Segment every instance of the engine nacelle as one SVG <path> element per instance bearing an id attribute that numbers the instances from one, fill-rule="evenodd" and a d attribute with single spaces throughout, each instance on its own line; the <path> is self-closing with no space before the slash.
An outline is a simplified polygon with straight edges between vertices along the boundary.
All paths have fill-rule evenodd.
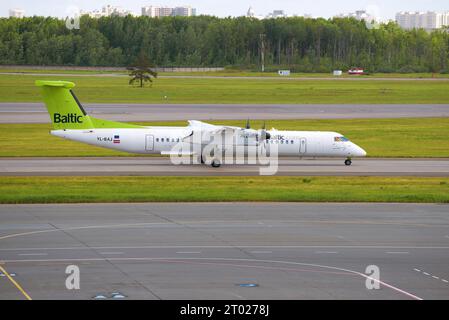
<path id="1" fill-rule="evenodd" d="M 265 129 L 261 129 L 258 134 L 259 136 L 259 141 L 268 140 L 271 138 L 271 134 L 267 131 Z"/>

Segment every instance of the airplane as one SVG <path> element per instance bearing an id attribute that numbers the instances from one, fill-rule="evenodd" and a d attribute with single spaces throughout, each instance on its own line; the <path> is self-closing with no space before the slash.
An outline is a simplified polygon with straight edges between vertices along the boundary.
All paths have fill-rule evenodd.
<path id="1" fill-rule="evenodd" d="M 193 135 L 199 132 L 213 135 L 230 134 L 233 138 L 230 147 L 260 146 L 265 148 L 276 147 L 278 156 L 285 157 L 345 157 L 344 164 L 350 166 L 354 157 L 365 157 L 367 152 L 342 135 L 336 132 L 304 131 L 292 131 L 266 130 L 265 125 L 259 130 L 251 129 L 249 119 L 244 128 L 209 124 L 201 121 L 189 120 L 187 126 L 183 127 L 153 126 L 144 126 L 95 118 L 88 115 L 73 91 L 75 83 L 64 81 L 56 81 L 38 80 L 34 83 L 40 88 L 53 125 L 52 135 L 66 139 L 115 150 L 139 154 L 149 154 L 172 155 L 180 152 L 192 156 L 196 156 L 201 163 L 207 163 L 214 167 L 221 167 L 221 161 L 218 155 L 221 146 L 215 145 L 212 152 L 208 154 L 210 159 L 203 153 L 204 145 L 210 141 L 193 140 Z M 183 151 L 176 151 L 176 146 L 183 145 L 189 147 L 196 143 L 201 144 L 201 152 Z"/>

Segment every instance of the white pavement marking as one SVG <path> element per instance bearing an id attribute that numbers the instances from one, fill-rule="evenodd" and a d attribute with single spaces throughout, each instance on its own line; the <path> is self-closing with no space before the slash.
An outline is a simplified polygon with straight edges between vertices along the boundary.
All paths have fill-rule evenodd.
<path id="1" fill-rule="evenodd" d="M 46 256 L 49 254 L 45 253 L 24 253 L 20 254 L 17 255 L 21 256 Z"/>
<path id="2" fill-rule="evenodd" d="M 56 232 L 60 232 L 76 230 L 95 229 L 111 229 L 125 227 L 142 227 L 154 225 L 164 225 L 170 223 L 162 222 L 158 223 L 140 223 L 128 224 L 106 225 L 97 225 L 77 227 L 63 228 L 56 228 L 44 230 L 39 230 L 21 233 L 11 234 L 0 237 L 0 240 L 2 240 L 15 237 L 31 235 L 45 233 Z"/>
<path id="3" fill-rule="evenodd" d="M 315 254 L 338 254 L 338 252 L 336 251 L 316 251 Z"/>
<path id="4" fill-rule="evenodd" d="M 250 253 L 257 254 L 270 254 L 273 252 L 271 251 L 250 251 Z"/>
<path id="5" fill-rule="evenodd" d="M 378 283 L 395 291 L 416 300 L 423 300 L 422 298 L 378 279 L 373 278 L 363 273 L 349 269 L 342 268 L 331 266 L 307 263 L 303 263 L 290 261 L 274 260 L 252 259 L 222 258 L 181 258 L 165 257 L 151 258 L 140 257 L 136 258 L 110 258 L 107 260 L 120 262 L 121 261 L 155 261 L 176 262 L 181 260 L 202 261 L 226 261 L 245 262 L 268 263 L 272 263 L 288 265 L 295 265 L 315 267 L 345 272 L 365 278 Z M 76 262 L 87 261 L 103 261 L 106 259 L 96 258 L 84 258 L 82 259 L 76 258 L 74 259 L 52 259 L 6 260 L 3 262 L 11 263 L 20 262 L 18 263 L 31 262 L 65 262 L 69 261 L 71 262 L 78 261 Z M 243 267 L 235 264 L 229 266 Z"/>
<path id="6" fill-rule="evenodd" d="M 96 249 L 94 250 L 108 249 L 179 249 L 184 248 L 225 249 L 248 248 L 275 249 L 352 249 L 441 249 L 445 250 L 449 249 L 449 246 L 418 246 L 414 247 L 406 246 L 358 246 L 354 245 L 350 246 L 319 246 L 309 245 L 311 246 L 303 245 L 304 246 L 296 245 L 274 246 L 252 245 L 241 245 L 243 246 L 227 245 L 207 246 L 201 245 L 197 246 L 193 245 L 192 246 L 186 245 L 171 245 L 167 246 L 112 246 L 90 247 L 68 247 L 24 248 L 0 248 L 0 251 L 20 251 L 43 250 L 89 250 Z M 50 231 L 62 231 L 68 229 L 56 229 Z M 18 235 L 9 235 L 12 236 L 20 236 Z"/>
<path id="7" fill-rule="evenodd" d="M 176 252 L 176 254 L 201 254 L 201 252 L 199 251 L 178 251 L 180 252 Z"/>
<path id="8" fill-rule="evenodd" d="M 409 252 L 385 252 L 388 254 L 409 254 Z"/>
<path id="9" fill-rule="evenodd" d="M 443 279 L 439 277 L 428 273 L 420 270 L 421 269 L 414 268 L 413 270 L 421 273 L 427 276 L 431 276 L 433 278 L 437 280 L 440 280 L 445 283 L 449 283 L 449 281 L 445 279 Z"/>
<path id="10" fill-rule="evenodd" d="M 100 252 L 100 254 L 105 255 L 120 255 L 124 253 L 122 252 Z"/>

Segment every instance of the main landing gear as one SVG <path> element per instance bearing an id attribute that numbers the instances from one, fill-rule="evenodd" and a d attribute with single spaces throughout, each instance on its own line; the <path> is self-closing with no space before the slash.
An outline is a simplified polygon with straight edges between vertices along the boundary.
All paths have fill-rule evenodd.
<path id="1" fill-rule="evenodd" d="M 221 166 L 221 162 L 217 159 L 213 159 L 210 164 L 212 167 L 217 168 Z M 206 162 L 202 155 L 200 158 L 201 164 L 205 164 Z"/>
<path id="2" fill-rule="evenodd" d="M 351 159 L 349 158 L 347 159 L 346 159 L 344 163 L 345 163 L 346 166 L 350 166 L 352 163 Z"/>
<path id="3" fill-rule="evenodd" d="M 221 164 L 219 160 L 217 159 L 213 159 L 211 163 L 211 166 L 215 168 L 217 168 L 221 166 Z"/>

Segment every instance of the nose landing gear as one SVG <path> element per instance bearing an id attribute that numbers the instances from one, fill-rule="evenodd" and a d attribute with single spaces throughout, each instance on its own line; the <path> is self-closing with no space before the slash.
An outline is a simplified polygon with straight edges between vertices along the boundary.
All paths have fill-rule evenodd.
<path id="1" fill-rule="evenodd" d="M 211 165 L 212 167 L 217 168 L 221 166 L 221 164 L 219 160 L 218 159 L 214 159 L 213 161 L 212 159 Z"/>
<path id="2" fill-rule="evenodd" d="M 346 166 L 350 166 L 352 163 L 351 159 L 349 158 L 347 159 L 346 159 L 344 163 Z"/>

